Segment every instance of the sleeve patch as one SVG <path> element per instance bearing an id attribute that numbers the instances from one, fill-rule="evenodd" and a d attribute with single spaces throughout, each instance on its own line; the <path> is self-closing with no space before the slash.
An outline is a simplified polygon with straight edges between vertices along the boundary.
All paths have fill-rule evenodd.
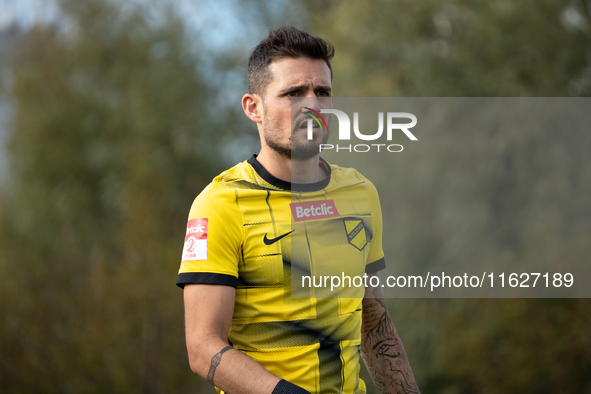
<path id="1" fill-rule="evenodd" d="M 192 219 L 188 221 L 184 246 L 183 251 L 183 256 L 182 261 L 207 260 L 207 242 L 208 222 L 208 218 L 199 218 L 197 219 Z"/>

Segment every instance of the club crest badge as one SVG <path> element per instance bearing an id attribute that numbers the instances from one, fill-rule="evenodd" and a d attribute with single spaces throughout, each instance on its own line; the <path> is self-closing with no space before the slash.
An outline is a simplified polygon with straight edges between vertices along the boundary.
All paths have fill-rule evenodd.
<path id="1" fill-rule="evenodd" d="M 348 240 L 348 242 L 359 250 L 363 250 L 367 243 L 367 235 L 363 220 L 359 219 L 345 219 L 344 222 L 346 232 Z"/>

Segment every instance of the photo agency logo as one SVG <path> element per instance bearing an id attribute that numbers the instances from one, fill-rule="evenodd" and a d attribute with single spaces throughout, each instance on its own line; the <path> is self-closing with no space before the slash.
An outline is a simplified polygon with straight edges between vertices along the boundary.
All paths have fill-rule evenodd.
<path id="1" fill-rule="evenodd" d="M 378 131 L 372 134 L 365 134 L 360 131 L 359 120 L 359 112 L 353 112 L 353 132 L 355 137 L 365 143 L 352 144 L 340 143 L 342 141 L 351 141 L 352 137 L 351 132 L 351 122 L 349 117 L 344 111 L 336 109 L 321 109 L 317 111 L 309 107 L 302 107 L 302 111 L 311 118 L 307 120 L 307 140 L 313 140 L 315 127 L 319 128 L 323 131 L 329 131 L 328 122 L 323 114 L 328 114 L 327 118 L 331 115 L 335 115 L 338 123 L 338 143 L 334 144 L 323 143 L 319 144 L 319 152 L 330 150 L 340 152 L 353 152 L 364 153 L 372 151 L 375 152 L 402 152 L 404 148 L 401 144 L 395 144 L 391 143 L 396 132 L 401 132 L 412 141 L 417 141 L 416 136 L 409 130 L 418 124 L 416 116 L 411 113 L 405 112 L 387 112 L 385 116 L 383 112 L 378 112 Z M 383 139 L 384 129 L 384 116 L 386 120 L 385 144 Z M 371 143 L 368 141 L 376 141 Z"/>

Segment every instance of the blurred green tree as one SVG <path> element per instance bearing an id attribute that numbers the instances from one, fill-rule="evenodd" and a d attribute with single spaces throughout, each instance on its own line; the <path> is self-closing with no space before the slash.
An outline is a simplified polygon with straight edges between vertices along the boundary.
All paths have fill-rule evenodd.
<path id="1" fill-rule="evenodd" d="M 472 1 L 466 0 L 424 1 L 400 0 L 394 1 L 378 0 L 367 3 L 356 3 L 324 0 L 306 2 L 315 34 L 328 37 L 338 49 L 334 62 L 335 94 L 346 97 L 433 96 L 587 96 L 591 94 L 591 11 L 588 1 L 580 0 Z"/>
<path id="2" fill-rule="evenodd" d="M 559 133 L 535 130 L 535 125 L 523 125 L 523 133 L 512 134 L 491 125 L 468 135 L 453 129 L 434 137 L 415 154 L 411 163 L 400 156 L 388 173 L 389 184 L 377 184 L 378 190 L 392 192 L 384 206 L 386 258 L 406 267 L 421 267 L 436 262 L 469 264 L 471 259 L 489 261 L 492 267 L 518 267 L 521 262 L 545 262 L 557 268 L 588 261 L 591 250 L 591 204 L 587 198 L 591 193 L 589 152 L 591 140 L 585 129 L 565 126 Z M 345 97 L 444 96 L 591 96 L 591 4 L 587 1 L 477 1 L 455 0 L 345 2 L 325 0 L 306 2 L 313 33 L 330 40 L 337 49 L 333 63 L 335 95 Z M 389 300 L 390 313 L 402 337 L 421 390 L 431 393 L 554 393 L 591 392 L 591 369 L 589 300 L 459 300 Z M 481 216 L 474 217 L 474 207 Z"/>
<path id="3" fill-rule="evenodd" d="M 240 117 L 219 99 L 211 81 L 233 85 L 244 72 L 244 47 L 225 55 L 224 75 L 207 69 L 189 52 L 181 21 L 168 10 L 148 8 L 123 8 L 105 0 L 66 1 L 61 4 L 67 23 L 51 27 L 37 27 L 21 36 L 11 61 L 10 97 L 15 109 L 10 145 L 10 173 L 0 192 L 0 308 L 4 313 L 0 333 L 0 387 L 6 392 L 208 392 L 212 389 L 189 371 L 184 350 L 181 295 L 174 285 L 187 211 L 193 198 L 223 166 L 220 151 L 229 157 L 250 141 Z M 336 96 L 575 96 L 591 94 L 589 5 L 582 1 L 410 1 L 339 2 L 305 1 L 312 33 L 330 39 L 338 50 L 333 64 Z M 423 392 L 446 393 L 551 392 L 591 392 L 588 378 L 591 368 L 588 300 L 390 300 L 391 314 L 403 338 Z M 568 197 L 575 191 L 586 191 L 585 173 L 559 149 L 552 152 L 553 162 L 536 150 L 531 161 L 517 160 L 521 145 L 504 144 L 508 149 L 492 152 L 504 166 L 488 168 L 487 176 L 463 191 L 477 195 L 491 208 L 501 242 L 506 228 L 521 236 L 510 221 L 527 202 L 532 165 L 549 170 L 555 162 L 562 162 L 546 181 L 546 206 L 570 202 L 569 215 L 578 212 Z M 447 198 L 448 216 L 462 221 L 461 203 L 450 188 L 438 195 L 428 195 L 422 185 L 443 184 L 437 162 L 469 167 L 478 152 L 440 150 L 442 154 L 414 164 L 423 177 L 420 184 L 393 172 L 394 183 L 410 185 L 400 190 L 398 204 L 409 208 L 404 228 L 389 228 L 400 235 L 386 252 L 402 256 L 409 266 L 437 256 L 445 243 L 446 222 L 433 223 L 437 200 Z M 572 231 L 553 239 L 524 237 L 509 248 L 509 257 L 534 259 L 543 254 L 549 259 L 588 257 L 588 226 L 582 224 L 573 238 Z M 237 1 L 252 24 L 269 24 L 282 18 L 297 23 L 309 23 L 295 1 L 287 14 L 272 18 L 264 14 L 271 2 Z M 561 215 L 560 220 L 547 222 L 557 236 L 568 224 Z M 508 190 L 519 204 L 505 204 L 497 195 Z M 512 138 L 490 135 L 477 141 L 480 147 L 487 146 L 487 138 Z M 581 141 L 580 136 L 570 135 L 568 141 Z M 584 224 L 586 211 L 575 220 Z M 553 136 L 534 136 L 551 142 Z M 228 134 L 238 128 L 238 139 Z M 419 203 L 433 209 L 420 211 Z M 576 149 L 584 150 L 587 138 Z"/>
<path id="4" fill-rule="evenodd" d="M 184 344 L 182 294 L 175 285 L 188 210 L 193 199 L 224 165 L 219 157 L 219 141 L 230 128 L 206 106 L 215 93 L 199 74 L 199 62 L 186 41 L 183 24 L 170 8 L 159 6 L 125 8 L 104 0 L 77 1 L 68 0 L 61 3 L 63 18 L 54 26 L 36 26 L 20 37 L 10 62 L 9 98 L 15 110 L 9 144 L 9 172 L 1 190 L 0 223 L 0 304 L 4 315 L 0 331 L 0 386 L 3 392 L 20 393 L 47 392 L 105 393 L 122 392 L 191 392 L 212 390 L 188 368 Z"/>

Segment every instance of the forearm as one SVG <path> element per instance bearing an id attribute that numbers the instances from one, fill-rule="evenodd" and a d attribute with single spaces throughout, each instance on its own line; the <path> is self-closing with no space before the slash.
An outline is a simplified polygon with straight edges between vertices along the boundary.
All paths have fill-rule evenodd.
<path id="1" fill-rule="evenodd" d="M 229 286 L 215 285 L 186 285 L 184 289 L 185 309 L 185 321 L 186 341 L 191 369 L 209 382 L 231 394 L 245 394 L 254 393 L 271 394 L 279 379 L 245 354 L 229 346 L 227 335 L 230 328 L 235 298 L 235 289 Z"/>
<path id="2" fill-rule="evenodd" d="M 250 357 L 228 345 L 228 343 L 220 339 L 209 339 L 207 344 L 200 343 L 193 351 L 189 351 L 191 369 L 212 384 L 230 394 L 271 394 L 280 379 L 268 371 Z"/>
<path id="3" fill-rule="evenodd" d="M 398 393 L 419 393 L 418 388 L 407 357 L 404 347 L 390 318 L 381 292 L 376 290 L 371 296 L 375 298 L 366 297 L 363 302 L 362 338 L 361 347 L 361 355 L 376 385 L 383 394 Z"/>

